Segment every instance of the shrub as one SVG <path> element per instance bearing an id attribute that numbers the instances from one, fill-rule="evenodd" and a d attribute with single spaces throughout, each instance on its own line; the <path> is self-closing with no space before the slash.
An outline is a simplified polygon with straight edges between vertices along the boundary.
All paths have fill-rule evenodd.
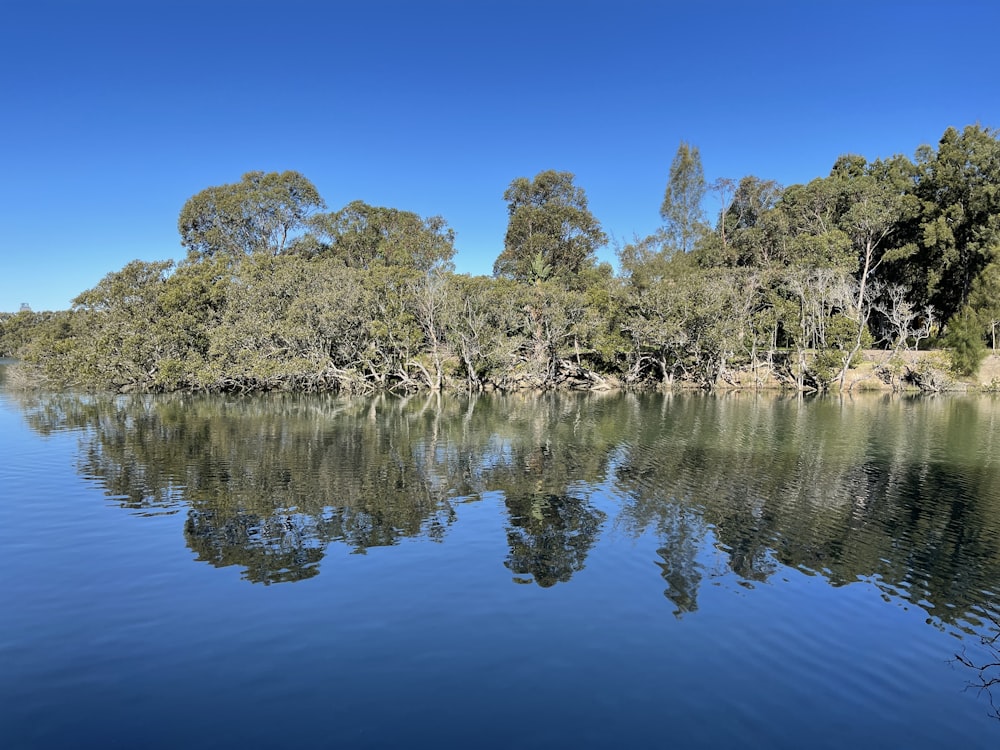
<path id="1" fill-rule="evenodd" d="M 978 369 L 987 353 L 987 349 L 983 335 L 983 328 L 975 313 L 967 307 L 949 321 L 949 330 L 944 342 L 949 349 L 951 361 L 951 369 L 956 375 L 967 376 L 973 375 Z"/>

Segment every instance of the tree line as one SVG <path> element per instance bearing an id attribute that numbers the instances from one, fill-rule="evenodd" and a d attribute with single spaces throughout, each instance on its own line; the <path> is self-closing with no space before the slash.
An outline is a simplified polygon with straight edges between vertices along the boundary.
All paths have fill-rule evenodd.
<path id="1" fill-rule="evenodd" d="M 946 130 L 936 147 L 870 162 L 858 155 L 840 156 L 827 176 L 787 187 L 757 176 L 706 181 L 698 148 L 682 142 L 669 169 L 658 231 L 617 246 L 618 273 L 595 255 L 609 240 L 572 173 L 551 170 L 513 180 L 505 192 L 509 224 L 491 277 L 454 273 L 455 234 L 444 219 L 356 201 L 331 212 L 313 184 L 298 172 L 249 172 L 236 183 L 207 188 L 185 202 L 177 226 L 187 257 L 179 263 L 132 261 L 74 299 L 70 311 L 0 315 L 0 355 L 18 356 L 41 382 L 125 391 L 232 391 L 287 390 L 352 392 L 670 385 L 680 382 L 710 389 L 726 383 L 752 387 L 779 384 L 802 389 L 841 387 L 864 349 L 882 348 L 890 354 L 920 347 L 947 347 L 954 372 L 972 374 L 994 341 L 1000 315 L 1000 142 L 997 131 L 977 125 Z M 705 208 L 709 194 L 721 209 L 711 218 Z"/>

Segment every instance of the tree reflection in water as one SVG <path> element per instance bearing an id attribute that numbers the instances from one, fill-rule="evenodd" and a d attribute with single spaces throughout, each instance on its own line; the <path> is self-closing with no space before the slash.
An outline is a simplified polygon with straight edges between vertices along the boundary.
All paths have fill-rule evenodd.
<path id="1" fill-rule="evenodd" d="M 662 560 L 656 562 L 667 585 L 663 595 L 675 605 L 675 615 L 679 616 L 697 610 L 698 591 L 702 581 L 702 567 L 697 559 L 702 547 L 705 531 L 702 519 L 692 508 L 675 504 L 666 506 L 667 510 L 657 527 L 668 543 L 656 550 Z"/>
<path id="2" fill-rule="evenodd" d="M 533 581 L 543 588 L 552 587 L 555 583 L 569 581 L 573 573 L 583 569 L 587 555 L 595 541 L 599 530 L 606 518 L 605 514 L 583 499 L 566 495 L 548 495 L 507 497 L 506 504 L 510 521 L 506 535 L 511 550 L 504 564 L 518 576 L 513 579 L 520 584 Z"/>
<path id="3" fill-rule="evenodd" d="M 984 635 L 980 635 L 980 641 L 986 653 L 986 657 L 973 657 L 964 649 L 955 655 L 956 662 L 972 670 L 975 676 L 969 684 L 970 688 L 986 693 L 989 699 L 993 718 L 1000 720 L 1000 618 L 993 616 L 986 616 L 990 630 Z"/>
<path id="4" fill-rule="evenodd" d="M 667 598 L 679 616 L 696 611 L 704 581 L 725 576 L 747 586 L 766 583 L 785 566 L 819 573 L 838 586 L 864 580 L 895 600 L 925 608 L 932 623 L 969 633 L 982 631 L 986 617 L 998 614 L 1000 561 L 1000 403 L 987 399 L 860 398 L 852 401 L 753 396 L 729 397 L 616 394 L 397 398 L 133 396 L 115 397 L 13 394 L 35 431 L 77 430 L 80 438 L 79 470 L 121 505 L 140 513 L 187 512 L 184 537 L 198 559 L 218 566 L 239 565 L 250 582 L 289 582 L 318 575 L 328 545 L 339 542 L 358 553 L 410 539 L 442 541 L 458 517 L 458 506 L 489 494 L 504 501 L 508 555 L 502 561 L 518 581 L 550 587 L 582 570 L 608 524 L 631 538 L 653 537 Z"/>
<path id="5" fill-rule="evenodd" d="M 197 559 L 220 567 L 237 565 L 245 569 L 244 577 L 248 580 L 267 584 L 301 580 L 317 575 L 324 552 L 319 542 L 323 535 L 315 527 L 316 518 L 300 514 L 275 515 L 263 518 L 247 513 L 220 518 L 211 510 L 191 508 L 185 523 L 184 531 L 188 546 L 197 554 Z"/>

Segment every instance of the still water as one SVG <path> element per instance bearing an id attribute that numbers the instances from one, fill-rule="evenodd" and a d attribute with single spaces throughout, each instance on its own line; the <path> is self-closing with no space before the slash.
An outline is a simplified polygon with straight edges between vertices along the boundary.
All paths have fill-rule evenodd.
<path id="1" fill-rule="evenodd" d="M 67 747 L 685 747 L 998 747 L 1000 726 L 988 694 L 973 687 L 980 673 L 956 661 L 956 653 L 979 665 L 998 658 L 981 640 L 993 634 L 1000 607 L 1000 401 L 990 398 L 821 398 L 637 394 L 395 398 L 28 395 L 0 389 L 0 743 L 4 748 Z"/>

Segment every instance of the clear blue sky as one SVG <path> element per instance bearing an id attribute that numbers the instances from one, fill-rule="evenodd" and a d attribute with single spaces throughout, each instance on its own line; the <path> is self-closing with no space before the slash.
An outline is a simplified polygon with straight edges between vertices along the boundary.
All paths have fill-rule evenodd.
<path id="1" fill-rule="evenodd" d="M 1 0 L 0 5 L 0 311 L 67 308 L 72 298 L 131 260 L 181 259 L 175 220 L 185 200 L 205 187 L 237 181 L 246 170 L 298 170 L 314 182 L 332 210 L 354 199 L 446 218 L 457 234 L 457 271 L 488 274 L 502 247 L 506 216 L 502 193 L 512 179 L 550 169 L 572 171 L 606 231 L 622 241 L 655 230 L 669 165 L 681 139 L 699 147 L 708 180 L 753 174 L 788 185 L 826 174 L 839 154 L 859 153 L 872 160 L 935 143 L 947 126 L 1000 126 L 1000 77 L 996 51 L 1000 6 L 995 0 L 789 0 L 715 0 L 710 2 L 421 0 L 342 2 L 314 0 Z"/>

